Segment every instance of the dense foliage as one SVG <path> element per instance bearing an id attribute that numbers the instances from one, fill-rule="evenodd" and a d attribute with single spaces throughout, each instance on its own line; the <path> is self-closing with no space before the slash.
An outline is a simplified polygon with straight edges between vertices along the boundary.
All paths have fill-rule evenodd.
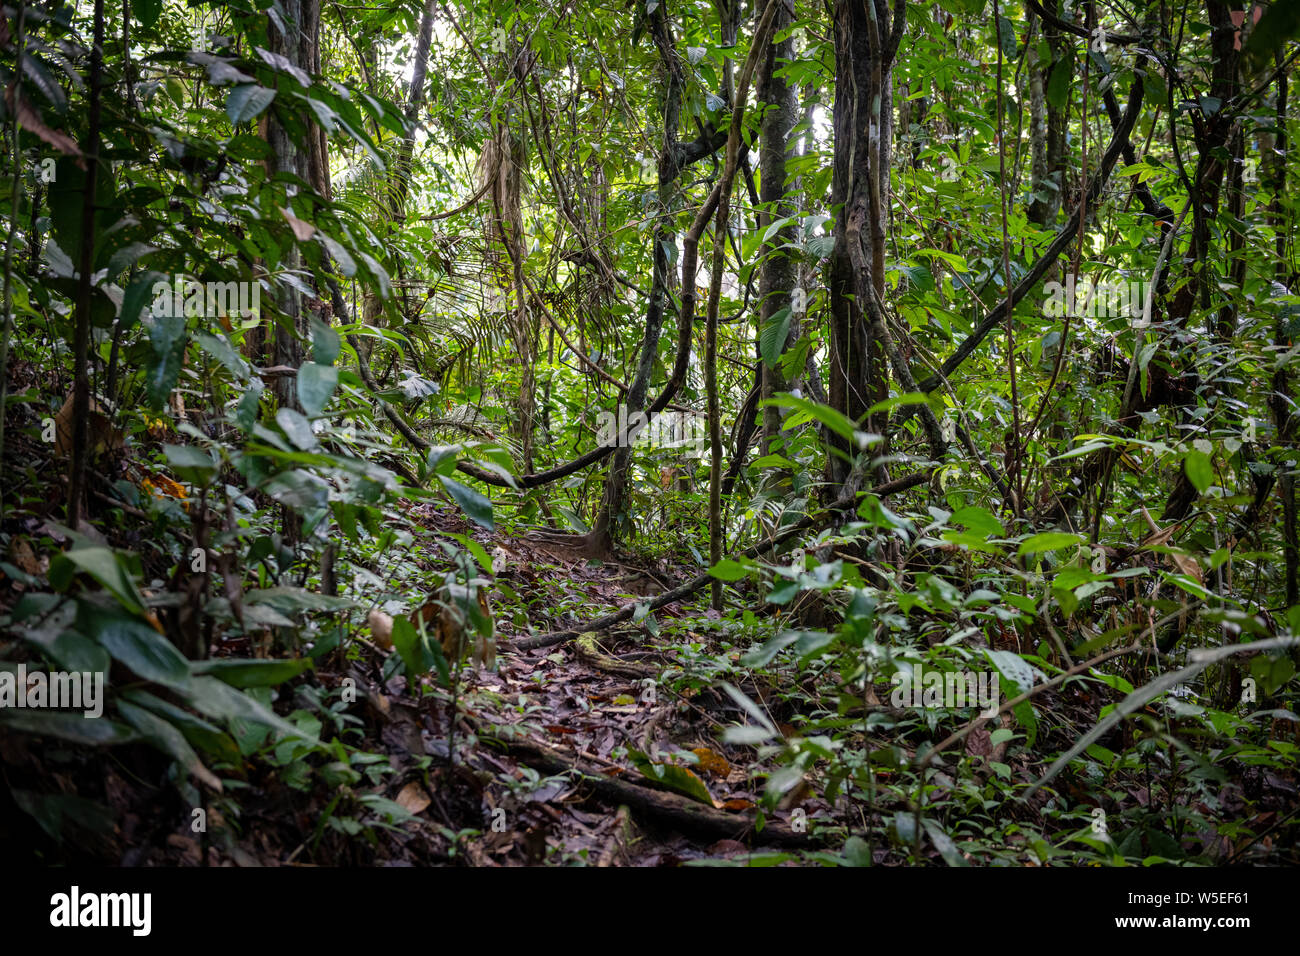
<path id="1" fill-rule="evenodd" d="M 1294 369 L 1300 344 L 1289 88 L 1300 4 L 835 0 L 345 3 L 8 0 L 0 20 L 3 270 L 0 478 L 0 836 L 34 860 L 174 863 L 413 862 L 976 864 L 1298 863 L 1300 574 Z M 105 675 L 101 715 L 31 702 L 36 671 Z"/>

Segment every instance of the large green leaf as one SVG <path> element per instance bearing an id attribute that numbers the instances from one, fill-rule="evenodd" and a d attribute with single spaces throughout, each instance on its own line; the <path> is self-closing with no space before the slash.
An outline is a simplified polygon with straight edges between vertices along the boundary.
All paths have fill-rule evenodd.
<path id="1" fill-rule="evenodd" d="M 118 600 L 122 607 L 133 613 L 142 614 L 145 609 L 145 601 L 123 559 L 114 551 L 106 547 L 83 547 L 59 554 L 51 562 L 49 579 L 55 590 L 65 590 L 76 572 L 83 572 L 91 576 Z"/>
<path id="2" fill-rule="evenodd" d="M 169 466 L 180 479 L 196 485 L 206 485 L 216 473 L 216 466 L 208 452 L 196 447 L 185 445 L 164 445 L 163 450 Z"/>
<path id="3" fill-rule="evenodd" d="M 313 361 L 321 366 L 332 366 L 337 359 L 341 349 L 341 338 L 337 332 L 319 319 L 313 316 L 310 321 Z M 341 250 L 335 250 L 335 258 Z M 330 249 L 335 249 L 333 243 Z"/>
<path id="4" fill-rule="evenodd" d="M 37 711 L 0 708 L 0 726 L 5 732 L 22 733 L 40 736 L 51 736 L 74 743 L 92 746 L 110 746 L 133 742 L 139 737 L 131 728 L 103 717 L 90 719 L 78 714 L 51 710 Z"/>
<path id="5" fill-rule="evenodd" d="M 158 21 L 163 5 L 163 0 L 135 0 L 130 6 L 131 11 L 145 30 L 151 30 Z"/>
<path id="6" fill-rule="evenodd" d="M 394 618 L 391 637 L 394 646 L 406 667 L 408 676 L 413 679 L 428 672 L 434 665 L 434 659 L 428 648 L 428 642 L 407 618 L 400 615 Z"/>
<path id="7" fill-rule="evenodd" d="M 143 708 L 122 700 L 118 702 L 118 711 L 124 719 L 139 731 L 145 740 L 175 760 L 187 771 L 213 790 L 222 791 L 221 781 L 201 761 L 181 731 L 167 721 Z"/>
<path id="8" fill-rule="evenodd" d="M 294 660 L 213 659 L 194 663 L 192 669 L 194 674 L 216 677 L 236 688 L 275 686 L 296 677 L 313 665 L 309 658 Z"/>
<path id="9" fill-rule="evenodd" d="M 320 745 L 319 739 L 304 732 L 279 716 L 250 696 L 214 677 L 195 676 L 181 695 L 190 706 L 212 718 L 222 720 L 240 720 L 262 725 L 282 735 L 301 738 L 314 745 Z"/>
<path id="10" fill-rule="evenodd" d="M 490 531 L 494 531 L 493 508 L 490 500 L 477 491 L 446 476 L 438 475 L 439 481 L 472 521 Z"/>
<path id="11" fill-rule="evenodd" d="M 775 368 L 786 346 L 792 320 L 792 309 L 788 306 L 773 314 L 764 325 L 760 335 L 760 350 L 763 361 L 770 368 Z"/>
<path id="12" fill-rule="evenodd" d="M 145 372 L 146 391 L 153 409 L 160 409 L 165 405 L 171 392 L 176 386 L 180 373 L 186 341 L 186 318 L 182 315 L 154 315 L 148 325 L 150 342 L 152 351 Z"/>
<path id="13" fill-rule="evenodd" d="M 1214 480 L 1214 468 L 1210 456 L 1199 450 L 1190 450 L 1184 460 L 1185 469 L 1187 476 L 1197 491 L 1202 493 L 1208 489 Z"/>
<path id="14" fill-rule="evenodd" d="M 300 588 L 284 586 L 270 588 L 248 590 L 245 595 L 245 602 L 249 604 L 265 604 L 286 615 L 290 615 L 300 611 L 323 613 L 331 613 L 347 609 L 355 606 L 355 602 L 346 598 L 323 595 Z"/>
<path id="15" fill-rule="evenodd" d="M 338 384 L 338 370 L 332 366 L 319 364 L 315 362 L 306 362 L 300 367 L 298 375 L 298 398 L 308 417 L 315 417 L 321 414 Z"/>
<path id="16" fill-rule="evenodd" d="M 1018 554 L 1023 555 L 1031 553 L 1045 553 L 1081 544 L 1086 540 L 1080 535 L 1062 532 L 1044 532 L 1033 535 L 1022 542 L 1019 547 Z"/>
<path id="17" fill-rule="evenodd" d="M 295 470 L 281 473 L 272 478 L 265 486 L 266 493 L 287 506 L 299 511 L 309 511 L 326 507 L 329 502 L 330 487 L 321 477 L 307 472 Z"/>
<path id="18" fill-rule="evenodd" d="M 1046 93 L 1049 104 L 1056 109 L 1064 109 L 1068 101 L 1070 91 L 1073 66 L 1072 56 L 1064 56 L 1053 64 L 1049 77 Z"/>
<path id="19" fill-rule="evenodd" d="M 237 766 L 241 759 L 240 751 L 232 738 L 218 727 L 174 705 L 140 689 L 130 689 L 122 694 L 123 698 L 154 712 L 179 729 L 190 743 L 217 760 Z"/>
<path id="20" fill-rule="evenodd" d="M 141 678 L 179 690 L 188 686 L 190 679 L 190 665 L 184 656 L 162 635 L 140 618 L 85 606 L 78 619 L 78 626 L 107 650 L 109 654 Z"/>
<path id="21" fill-rule="evenodd" d="M 242 84 L 234 87 L 229 94 L 226 105 L 226 112 L 232 123 L 237 124 L 249 121 L 257 116 L 267 108 L 275 98 L 277 91 L 255 84 Z"/>

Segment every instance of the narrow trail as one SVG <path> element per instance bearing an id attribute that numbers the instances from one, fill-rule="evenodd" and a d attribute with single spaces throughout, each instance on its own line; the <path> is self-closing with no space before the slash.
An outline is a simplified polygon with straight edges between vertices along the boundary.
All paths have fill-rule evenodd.
<path id="1" fill-rule="evenodd" d="M 617 865 L 672 865 L 689 859 L 746 856 L 751 850 L 775 847 L 815 849 L 817 817 L 830 817 L 830 807 L 797 793 L 755 827 L 761 781 L 754 780 L 742 749 L 721 744 L 723 728 L 746 719 L 738 706 L 718 690 L 692 688 L 692 667 L 702 680 L 708 672 L 682 654 L 683 647 L 704 647 L 712 636 L 681 629 L 674 607 L 660 612 L 660 636 L 639 624 L 584 635 L 560 647 L 519 651 L 508 647 L 525 619 L 537 630 L 575 626 L 636 599 L 653 597 L 680 575 L 675 569 L 638 569 L 622 562 L 592 566 L 564 542 L 537 535 L 507 538 L 467 526 L 458 514 L 416 508 L 411 517 L 431 532 L 473 533 L 501 565 L 491 594 L 501 650 L 495 673 L 464 664 L 457 700 L 430 675 L 414 690 L 403 676 L 382 680 L 387 653 L 366 641 L 344 672 L 317 674 L 324 682 L 349 676 L 356 680 L 368 733 L 386 745 L 393 763 L 413 768 L 421 754 L 432 758 L 426 777 L 398 787 L 396 799 L 409 809 L 452 830 L 482 828 L 483 834 L 462 841 L 459 848 L 473 863 L 509 865 L 543 861 Z M 562 582 L 568 600 L 556 602 L 555 590 Z M 668 785 L 650 779 L 655 772 L 669 775 Z M 693 798 L 674 792 L 675 788 L 697 790 Z M 448 741 L 454 741 L 455 761 L 449 761 Z M 761 702 L 766 689 L 749 687 Z M 561 603 L 579 611 L 557 611 Z M 537 610 L 521 614 L 521 604 Z"/>

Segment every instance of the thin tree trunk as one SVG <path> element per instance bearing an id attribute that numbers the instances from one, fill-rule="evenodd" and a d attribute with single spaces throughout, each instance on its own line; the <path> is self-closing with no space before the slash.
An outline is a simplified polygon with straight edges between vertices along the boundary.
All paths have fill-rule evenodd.
<path id="1" fill-rule="evenodd" d="M 95 0 L 93 35 L 89 81 L 87 145 L 85 149 L 86 167 L 82 209 L 77 291 L 75 304 L 73 430 L 67 506 L 68 525 L 74 530 L 78 528 L 84 512 L 85 476 L 87 461 L 88 422 L 90 399 L 89 364 L 92 292 L 91 281 L 94 263 L 96 191 L 99 174 L 101 119 L 100 98 L 103 74 L 103 48 L 105 33 L 103 0 Z"/>
<path id="2" fill-rule="evenodd" d="M 1269 216 L 1275 234 L 1276 274 L 1278 281 L 1289 288 L 1295 279 L 1288 267 L 1290 234 L 1284 197 L 1287 181 L 1288 138 L 1287 134 L 1288 78 L 1280 52 L 1275 59 L 1278 69 L 1276 108 L 1277 134 L 1267 169 L 1270 174 L 1269 188 L 1273 196 Z M 1297 536 L 1297 510 L 1294 465 L 1286 464 L 1279 482 L 1279 491 L 1282 501 L 1286 603 L 1289 608 L 1300 602 L 1300 541 Z M 1284 362 L 1274 374 L 1271 401 L 1278 446 L 1286 448 L 1295 441 L 1295 417 L 1291 411 L 1294 403 L 1289 372 Z M 1275 321 L 1274 338 L 1279 354 L 1284 353 L 1291 343 L 1288 317 L 1283 312 Z"/>

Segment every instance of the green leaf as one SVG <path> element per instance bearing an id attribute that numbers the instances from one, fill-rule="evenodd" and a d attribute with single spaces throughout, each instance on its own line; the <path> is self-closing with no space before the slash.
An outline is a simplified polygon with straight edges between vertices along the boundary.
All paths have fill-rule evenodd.
<path id="1" fill-rule="evenodd" d="M 1184 460 L 1184 466 L 1188 478 L 1199 493 L 1204 493 L 1214 481 L 1214 468 L 1210 456 L 1199 450 L 1190 450 Z"/>
<path id="2" fill-rule="evenodd" d="M 330 487 L 320 476 L 302 471 L 288 471 L 277 475 L 265 484 L 264 490 L 279 502 L 298 511 L 306 512 L 327 507 L 329 501 Z"/>
<path id="3" fill-rule="evenodd" d="M 394 646 L 406 667 L 408 677 L 413 679 L 427 673 L 433 668 L 435 661 L 429 647 L 429 642 L 416 628 L 407 617 L 400 615 L 394 618 L 391 637 Z"/>
<path id="4" fill-rule="evenodd" d="M 276 414 L 276 423 L 282 428 L 286 435 L 295 447 L 303 451 L 314 451 L 319 449 L 320 445 L 310 422 L 303 414 L 291 408 L 280 408 Z"/>
<path id="5" fill-rule="evenodd" d="M 998 23 L 999 42 L 1005 59 L 1014 59 L 1017 51 L 1017 38 L 1014 26 L 1009 19 L 999 14 Z"/>
<path id="6" fill-rule="evenodd" d="M 288 616 L 300 611 L 322 613 L 333 613 L 354 607 L 356 603 L 348 599 L 318 594 L 301 588 L 285 586 L 263 589 L 248 590 L 245 595 L 245 604 L 265 604 Z"/>
<path id="7" fill-rule="evenodd" d="M 158 251 L 156 247 L 140 242 L 132 242 L 114 252 L 109 261 L 106 278 L 111 281 L 119 275 L 129 266 L 135 263 L 139 258 L 150 253 Z"/>
<path id="8" fill-rule="evenodd" d="M 715 801 L 705 784 L 695 773 L 687 768 L 673 764 L 653 762 L 646 754 L 629 747 L 628 756 L 644 777 L 672 791 L 683 795 L 711 807 L 715 806 Z"/>
<path id="9" fill-rule="evenodd" d="M 102 717 L 89 720 L 80 714 L 57 711 L 19 711 L 9 708 L 0 708 L 0 725 L 6 733 L 23 733 L 40 736 L 50 736 L 78 744 L 93 746 L 110 746 L 133 742 L 139 737 L 131 728 Z"/>
<path id="10" fill-rule="evenodd" d="M 986 654 L 1003 677 L 1013 683 L 1018 689 L 1017 694 L 1003 694 L 1008 698 L 1016 696 L 1029 690 L 1034 686 L 1033 668 L 1018 655 L 1011 651 L 999 650 L 985 650 Z"/>
<path id="11" fill-rule="evenodd" d="M 846 840 L 843 852 L 846 864 L 855 867 L 867 867 L 873 865 L 870 847 L 868 843 L 859 836 L 851 836 Z"/>
<path id="12" fill-rule="evenodd" d="M 485 574 L 491 575 L 493 573 L 492 560 L 481 544 L 470 536 L 449 532 L 448 536 L 459 543 L 469 551 Z"/>
<path id="13" fill-rule="evenodd" d="M 232 123 L 237 124 L 246 122 L 257 116 L 267 108 L 275 98 L 276 92 L 256 84 L 243 84 L 234 87 L 229 94 L 226 104 L 226 112 Z"/>
<path id="14" fill-rule="evenodd" d="M 192 666 L 192 672 L 197 675 L 213 676 L 237 688 L 275 686 L 296 677 L 312 666 L 310 657 L 294 660 L 217 659 L 195 662 Z"/>
<path id="15" fill-rule="evenodd" d="M 233 739 L 218 727 L 186 711 L 143 690 L 132 689 L 122 692 L 122 697 L 163 717 L 182 732 L 190 743 L 218 761 L 237 766 L 241 760 L 239 748 Z"/>
<path id="16" fill-rule="evenodd" d="M 1064 109 L 1067 105 L 1071 86 L 1072 70 L 1073 66 L 1072 57 L 1064 56 L 1053 64 L 1049 78 L 1046 93 L 1049 104 L 1056 109 Z"/>
<path id="17" fill-rule="evenodd" d="M 798 641 L 801 635 L 799 631 L 790 631 L 776 635 L 769 639 L 760 647 L 750 650 L 741 657 L 740 662 L 743 666 L 756 668 L 767 666 L 780 650 Z"/>
<path id="18" fill-rule="evenodd" d="M 763 710 L 742 692 L 727 682 L 723 682 L 723 688 L 734 701 L 758 724 L 772 736 L 779 736 L 776 728 Z"/>
<path id="19" fill-rule="evenodd" d="M 113 833 L 117 822 L 115 813 L 102 804 L 70 794 L 40 794 L 15 788 L 10 791 L 16 805 L 35 820 L 50 837 L 60 844 L 68 842 L 70 837 L 75 838 L 78 831 L 106 836 Z"/>
<path id="20" fill-rule="evenodd" d="M 197 485 L 205 485 L 216 473 L 216 466 L 209 454 L 200 448 L 186 445 L 165 445 L 163 450 L 169 466 L 181 480 Z"/>
<path id="21" fill-rule="evenodd" d="M 231 721 L 246 721 L 261 725 L 288 737 L 301 738 L 314 746 L 320 746 L 319 739 L 305 732 L 277 715 L 252 697 L 213 677 L 199 677 L 195 676 L 181 693 L 186 702 L 195 709 L 213 718 Z"/>
<path id="22" fill-rule="evenodd" d="M 465 513 L 472 521 L 490 531 L 494 531 L 493 510 L 492 502 L 477 491 L 446 476 L 438 475 L 438 479 L 444 488 L 460 506 Z"/>
<path id="23" fill-rule="evenodd" d="M 748 576 L 751 571 L 748 567 L 732 559 L 724 558 L 708 570 L 709 575 L 719 580 L 729 582 L 740 580 Z"/>
<path id="24" fill-rule="evenodd" d="M 136 0 L 131 5 L 130 10 L 145 30 L 151 30 L 158 21 L 163 5 L 163 0 Z"/>
<path id="25" fill-rule="evenodd" d="M 854 444 L 860 444 L 856 437 L 859 433 L 853 422 L 841 413 L 833 408 L 783 393 L 760 403 L 760 407 L 774 406 L 795 409 L 803 415 L 790 416 L 782 426 L 784 430 L 811 419 L 819 421 L 832 431 Z"/>
<path id="26" fill-rule="evenodd" d="M 244 393 L 239 402 L 233 417 L 236 425 L 246 433 L 251 433 L 258 419 L 261 398 L 264 390 L 260 380 L 255 380 Z"/>
<path id="27" fill-rule="evenodd" d="M 986 537 L 994 535 L 1000 536 L 1004 534 L 1004 528 L 995 516 L 985 508 L 977 506 L 966 506 L 955 511 L 950 518 L 950 523 L 964 525 L 973 533 Z"/>
<path id="28" fill-rule="evenodd" d="M 190 679 L 190 666 L 188 660 L 162 635 L 142 619 L 87 607 L 79 617 L 79 626 L 108 651 L 110 655 L 143 679 L 179 690 L 188 686 Z"/>
<path id="29" fill-rule="evenodd" d="M 146 390 L 150 403 L 155 410 L 162 408 L 166 403 L 179 378 L 186 341 L 186 320 L 185 316 L 154 315 L 149 324 L 149 335 L 152 353 L 146 369 Z"/>
<path id="30" fill-rule="evenodd" d="M 56 590 L 64 590 L 76 571 L 87 573 L 111 593 L 126 610 L 136 614 L 144 614 L 145 600 L 123 560 L 115 551 L 105 547 L 88 547 L 71 550 L 55 556 L 51 563 L 50 580 Z"/>
<path id="31" fill-rule="evenodd" d="M 1017 553 L 1023 555 L 1030 553 L 1043 553 L 1058 550 L 1083 543 L 1085 539 L 1080 535 L 1061 532 L 1043 532 L 1032 536 L 1021 543 Z"/>
<path id="32" fill-rule="evenodd" d="M 238 381 L 245 381 L 249 374 L 249 365 L 223 336 L 210 334 L 203 332 L 196 332 L 194 338 L 207 353 L 218 360 L 232 375 Z"/>
<path id="33" fill-rule="evenodd" d="M 930 397 L 924 393 L 914 392 L 891 397 L 876 403 L 868 410 L 869 414 L 891 411 L 898 407 L 912 405 L 925 405 L 930 404 Z"/>
<path id="34" fill-rule="evenodd" d="M 312 316 L 310 323 L 312 342 L 313 358 L 315 363 L 325 366 L 332 366 L 337 359 L 341 349 L 341 339 L 338 333 L 323 322 L 319 318 Z"/>
<path id="35" fill-rule="evenodd" d="M 307 416 L 315 417 L 321 414 L 338 384 L 338 370 L 330 365 L 324 365 L 313 362 L 305 362 L 299 370 L 297 381 L 298 398 Z"/>
<path id="36" fill-rule="evenodd" d="M 118 711 L 123 718 L 140 732 L 144 739 L 165 754 L 171 757 L 187 771 L 216 792 L 222 792 L 222 782 L 202 763 L 181 731 L 165 720 L 143 708 L 122 700 L 118 700 Z"/>
<path id="37" fill-rule="evenodd" d="M 748 746 L 755 746 L 772 739 L 775 735 L 761 727 L 749 725 L 736 725 L 725 728 L 723 734 L 723 741 L 729 744 Z"/>
<path id="38" fill-rule="evenodd" d="M 764 363 L 770 368 L 775 368 L 786 346 L 792 319 L 792 309 L 788 306 L 774 313 L 763 327 L 760 334 L 760 350 Z"/>
<path id="39" fill-rule="evenodd" d="M 167 277 L 160 272 L 148 271 L 136 277 L 127 287 L 124 293 L 119 318 L 119 322 L 123 329 L 129 329 L 133 327 L 147 304 L 151 303 L 155 297 L 154 287 L 159 282 L 167 282 Z"/>
<path id="40" fill-rule="evenodd" d="M 937 822 L 929 818 L 923 818 L 922 824 L 933 845 L 947 864 L 951 867 L 967 867 L 969 863 L 958 849 L 953 841 L 943 830 Z"/>

